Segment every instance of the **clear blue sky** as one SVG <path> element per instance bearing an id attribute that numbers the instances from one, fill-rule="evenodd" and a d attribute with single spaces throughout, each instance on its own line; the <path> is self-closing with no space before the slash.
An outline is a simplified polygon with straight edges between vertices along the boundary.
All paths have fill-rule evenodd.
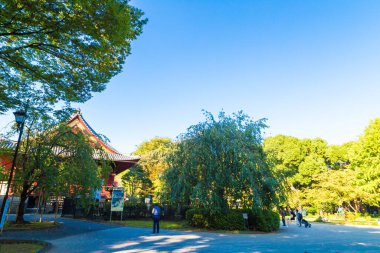
<path id="1" fill-rule="evenodd" d="M 205 109 L 215 114 L 221 110 L 230 113 L 242 110 L 255 119 L 268 118 L 267 136 L 282 134 L 303 138 L 321 137 L 331 144 L 338 144 L 357 139 L 363 132 L 370 120 L 380 116 L 380 1 L 320 0 L 255 1 L 213 0 L 139 0 L 131 3 L 143 10 L 149 20 L 142 35 L 132 44 L 132 54 L 127 60 L 122 73 L 112 79 L 105 91 L 95 95 L 91 100 L 80 106 L 85 118 L 95 130 L 107 136 L 115 148 L 124 153 L 130 153 L 142 142 L 157 136 L 174 138 L 190 126 L 204 119 L 201 110 Z"/>

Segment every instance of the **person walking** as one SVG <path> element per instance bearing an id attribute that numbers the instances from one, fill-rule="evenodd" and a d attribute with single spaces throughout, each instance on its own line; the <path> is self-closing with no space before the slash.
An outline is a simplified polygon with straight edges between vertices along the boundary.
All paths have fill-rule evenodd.
<path id="1" fill-rule="evenodd" d="M 159 226 L 160 216 L 161 210 L 157 203 L 155 204 L 154 205 L 154 206 L 152 210 L 153 222 L 153 234 L 157 233 L 155 232 L 159 233 Z"/>
<path id="2" fill-rule="evenodd" d="M 302 208 L 301 206 L 300 210 L 296 209 L 296 213 L 297 225 L 301 227 L 302 225 L 302 221 L 303 217 L 302 216 Z"/>

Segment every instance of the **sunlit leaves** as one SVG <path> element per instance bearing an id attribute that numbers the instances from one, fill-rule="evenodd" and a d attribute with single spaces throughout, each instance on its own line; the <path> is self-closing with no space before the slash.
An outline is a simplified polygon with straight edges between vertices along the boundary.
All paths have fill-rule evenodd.
<path id="1" fill-rule="evenodd" d="M 130 42 L 141 34 L 143 26 L 146 22 L 141 11 L 129 5 L 129 1 L 113 0 L 88 1 L 82 0 L 70 1 L 12 0 L 0 0 L 0 32 L 0 113 L 7 111 L 11 106 L 19 106 L 21 102 L 30 96 L 52 106 L 61 101 L 68 102 L 83 102 L 91 98 L 93 92 L 100 92 L 105 89 L 105 84 L 115 75 L 119 73 L 126 58 L 130 53 Z"/>

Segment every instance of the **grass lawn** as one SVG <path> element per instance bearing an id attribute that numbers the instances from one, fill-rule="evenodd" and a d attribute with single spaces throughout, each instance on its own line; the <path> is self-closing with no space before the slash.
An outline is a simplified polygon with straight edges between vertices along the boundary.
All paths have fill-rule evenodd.
<path id="1" fill-rule="evenodd" d="M 331 215 L 326 217 L 329 219 L 325 222 L 324 223 L 340 224 L 355 225 L 376 226 L 379 226 L 378 219 L 380 218 L 366 217 L 350 217 L 345 220 L 344 217 L 338 217 L 335 215 Z M 317 217 L 307 217 L 307 220 L 312 221 L 314 221 L 319 217 L 315 216 Z"/>
<path id="2" fill-rule="evenodd" d="M 160 229 L 194 229 L 194 228 L 188 225 L 187 221 L 183 220 L 179 221 L 171 221 L 161 220 L 160 223 Z M 112 223 L 119 224 L 126 226 L 136 227 L 151 228 L 152 228 L 153 224 L 152 220 L 151 219 L 145 220 L 128 220 L 130 219 L 123 221 L 112 221 Z"/>
<path id="3" fill-rule="evenodd" d="M 218 232 L 222 233 L 245 234 L 263 234 L 264 232 L 248 230 L 218 230 L 203 228 L 197 228 L 190 226 L 186 220 L 172 221 L 161 220 L 160 223 L 160 229 L 168 229 L 189 230 L 199 232 Z M 148 228 L 152 228 L 153 224 L 152 220 L 150 219 L 143 220 L 143 219 L 128 219 L 124 221 L 119 221 L 113 220 L 112 223 L 115 224 L 119 224 L 124 226 L 137 227 Z"/>
<path id="4" fill-rule="evenodd" d="M 30 243 L 0 243 L 0 252 L 15 253 L 32 253 L 37 252 L 43 248 L 44 246 L 38 244 Z"/>
<path id="5" fill-rule="evenodd" d="M 52 221 L 46 221 L 42 222 L 35 222 L 17 223 L 11 223 L 7 222 L 5 225 L 4 229 L 5 231 L 16 230 L 25 230 L 44 229 L 53 228 L 58 226 L 58 223 L 56 223 Z"/>

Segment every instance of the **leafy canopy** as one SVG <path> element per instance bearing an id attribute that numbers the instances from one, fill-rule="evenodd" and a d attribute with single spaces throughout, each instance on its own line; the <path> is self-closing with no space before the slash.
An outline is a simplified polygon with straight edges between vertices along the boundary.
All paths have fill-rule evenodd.
<path id="1" fill-rule="evenodd" d="M 106 156 L 102 150 L 93 146 L 88 138 L 80 132 L 75 133 L 72 129 L 64 123 L 52 125 L 53 121 L 47 121 L 39 119 L 30 119 L 27 126 L 21 145 L 16 168 L 14 184 L 15 188 L 20 188 L 20 196 L 21 200 L 17 218 L 18 221 L 23 221 L 24 208 L 26 198 L 37 191 L 41 191 L 61 195 L 81 196 L 81 200 L 85 201 L 87 197 L 91 197 L 96 189 L 101 188 L 101 177 L 109 174 L 111 167 L 109 163 L 105 160 Z M 96 161 L 93 159 L 95 151 L 101 158 Z"/>
<path id="2" fill-rule="evenodd" d="M 99 0 L 95 1 L 81 0 L 64 0 L 60 1 L 44 0 L 0 0 L 0 113 L 6 112 L 10 108 L 19 106 L 22 100 L 28 98 L 39 101 L 43 104 L 53 105 L 57 103 L 84 102 L 90 98 L 92 92 L 99 92 L 105 89 L 105 85 L 110 79 L 121 71 L 123 63 L 131 51 L 130 43 L 141 34 L 143 25 L 148 21 L 143 18 L 143 11 L 129 5 L 129 0 Z"/>
<path id="3" fill-rule="evenodd" d="M 129 197 L 131 201 L 135 201 L 136 199 L 141 198 L 140 199 L 147 195 L 146 193 L 148 188 L 149 189 L 152 185 L 152 181 L 148 178 L 148 174 L 143 170 L 141 166 L 137 165 L 134 166 L 128 170 L 126 172 L 122 177 L 122 181 L 127 194 Z"/>
<path id="4" fill-rule="evenodd" d="M 255 121 L 241 112 L 229 116 L 221 112 L 216 120 L 211 113 L 205 112 L 206 120 L 188 128 L 187 133 L 181 135 L 174 151 L 169 157 L 169 168 L 165 173 L 165 187 L 168 199 L 172 202 L 180 202 L 207 209 L 213 212 L 219 212 L 240 202 L 244 207 L 269 208 L 278 202 L 282 192 L 281 184 L 268 163 L 262 147 L 262 131 L 266 127 L 264 119 Z"/>
<path id="5" fill-rule="evenodd" d="M 365 130 L 363 135 L 361 136 L 357 146 L 356 147 L 356 151 L 352 162 L 351 167 L 357 171 L 357 176 L 358 184 L 360 187 L 367 195 L 363 202 L 375 206 L 380 206 L 380 137 L 380 118 L 372 120 Z"/>
<path id="6" fill-rule="evenodd" d="M 165 171 L 168 167 L 166 160 L 167 156 L 172 152 L 173 148 L 173 142 L 168 138 L 156 137 L 152 139 L 144 142 L 139 145 L 134 153 L 135 155 L 139 155 L 142 159 L 138 163 L 147 174 L 149 178 L 152 182 L 152 187 L 149 189 L 147 189 L 149 193 L 153 195 L 157 198 L 159 198 L 162 191 L 162 186 L 161 177 Z"/>

